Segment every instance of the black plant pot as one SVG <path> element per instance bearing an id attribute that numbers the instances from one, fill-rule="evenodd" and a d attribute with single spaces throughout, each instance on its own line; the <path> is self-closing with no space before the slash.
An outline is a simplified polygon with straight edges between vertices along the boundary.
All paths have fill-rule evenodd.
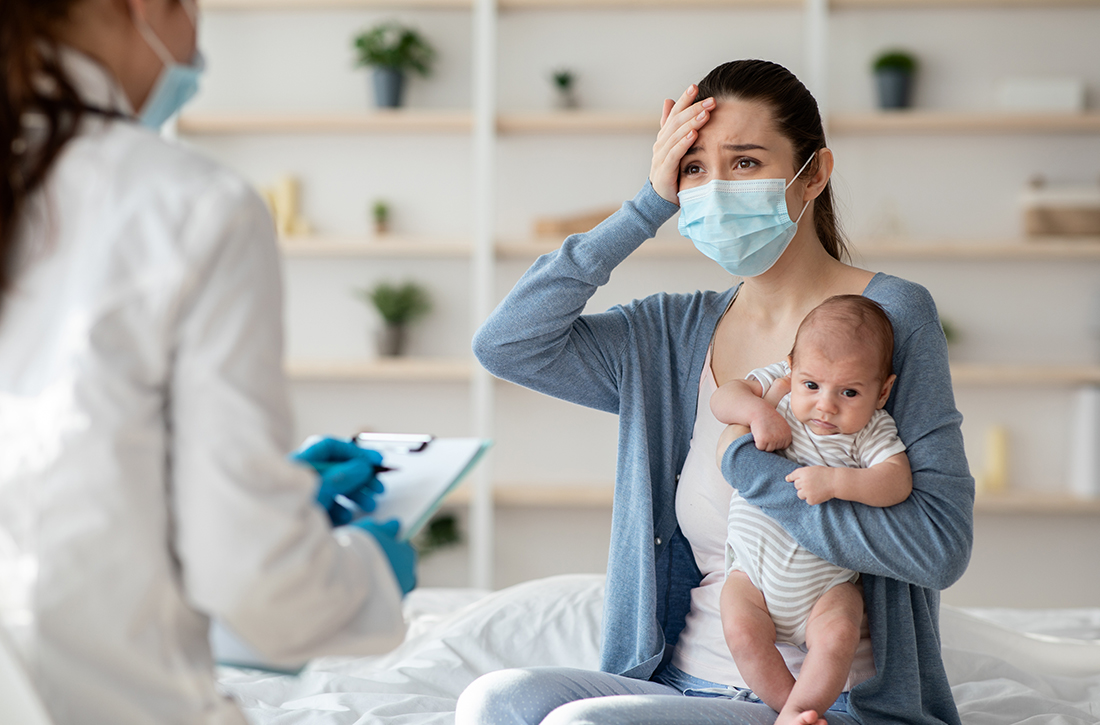
<path id="1" fill-rule="evenodd" d="M 407 327 L 403 325 L 385 324 L 378 334 L 378 351 L 381 356 L 390 357 L 400 356 L 404 354 L 406 343 L 406 333 Z"/>
<path id="2" fill-rule="evenodd" d="M 400 68 L 384 67 L 380 66 L 373 69 L 372 80 L 376 106 L 380 108 L 396 108 L 401 106 L 404 87 L 404 73 Z"/>
<path id="3" fill-rule="evenodd" d="M 880 109 L 898 109 L 909 108 L 911 104 L 912 82 L 912 72 L 891 68 L 886 68 L 875 72 L 876 85 L 878 93 Z"/>

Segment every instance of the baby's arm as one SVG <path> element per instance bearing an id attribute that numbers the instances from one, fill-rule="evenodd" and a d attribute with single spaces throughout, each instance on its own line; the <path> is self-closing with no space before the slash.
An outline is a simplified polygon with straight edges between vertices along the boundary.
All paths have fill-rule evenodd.
<path id="1" fill-rule="evenodd" d="M 790 426 L 775 409 L 779 399 L 785 394 L 780 379 L 771 385 L 767 395 L 763 396 L 763 386 L 755 379 L 729 381 L 722 385 L 711 397 L 710 404 L 712 412 L 718 420 L 729 425 L 745 427 L 753 434 L 756 447 L 761 450 L 772 451 L 787 447 L 791 442 Z M 784 378 L 786 389 L 789 393 L 789 378 Z M 748 432 L 741 430 L 739 436 Z"/>
<path id="2" fill-rule="evenodd" d="M 902 452 L 868 468 L 836 468 L 821 466 L 812 466 L 796 469 L 787 476 L 786 480 L 794 484 L 800 498 L 813 505 L 835 498 L 878 507 L 888 507 L 900 503 L 908 498 L 912 490 L 912 473 L 906 453 Z"/>

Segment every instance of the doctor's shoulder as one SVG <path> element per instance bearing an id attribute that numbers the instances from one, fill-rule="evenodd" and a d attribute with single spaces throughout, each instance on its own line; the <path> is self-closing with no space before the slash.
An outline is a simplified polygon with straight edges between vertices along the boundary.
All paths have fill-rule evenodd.
<path id="1" fill-rule="evenodd" d="M 115 202 L 142 214 L 157 213 L 164 225 L 180 231 L 181 243 L 188 238 L 217 237 L 230 225 L 249 224 L 250 233 L 242 236 L 275 246 L 274 225 L 266 204 L 252 185 L 237 173 L 183 144 L 165 139 L 156 133 L 134 123 L 116 122 L 97 140 L 98 154 L 118 198 Z M 203 235 L 195 235 L 196 227 L 203 229 Z"/>

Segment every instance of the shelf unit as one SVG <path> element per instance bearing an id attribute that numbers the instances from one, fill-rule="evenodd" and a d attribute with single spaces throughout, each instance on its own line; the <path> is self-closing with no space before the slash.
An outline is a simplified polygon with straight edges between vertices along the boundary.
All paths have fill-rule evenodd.
<path id="1" fill-rule="evenodd" d="M 290 380 L 300 382 L 454 382 L 469 383 L 472 377 L 474 365 L 469 359 L 459 358 L 381 358 L 358 361 L 289 360 L 284 367 Z"/>
<path id="2" fill-rule="evenodd" d="M 468 258 L 472 252 L 471 242 L 462 239 L 446 240 L 431 238 L 409 238 L 393 236 L 375 237 L 341 237 L 315 236 L 280 239 L 280 251 L 285 258 L 354 258 L 358 257 L 402 259 L 439 258 Z"/>
<path id="3" fill-rule="evenodd" d="M 582 484 L 532 484 L 498 483 L 494 488 L 493 497 L 495 505 L 501 507 L 544 509 L 565 508 L 610 509 L 613 499 L 613 482 L 607 481 Z M 1100 516 L 1100 498 L 1086 498 L 1057 493 L 1012 490 L 994 494 L 980 494 L 976 497 L 974 509 L 978 514 L 1057 515 Z M 464 486 L 456 490 L 445 502 L 446 507 L 455 508 L 467 505 L 471 499 L 471 491 Z"/>
<path id="4" fill-rule="evenodd" d="M 473 318 L 488 314 L 488 291 L 496 277 L 496 260 L 526 260 L 559 247 L 560 240 L 499 240 L 493 234 L 496 141 L 498 136 L 601 134 L 652 134 L 659 121 L 650 111 L 520 112 L 498 108 L 495 90 L 497 76 L 496 21 L 501 13 L 547 10 L 579 12 L 589 9 L 673 9 L 804 8 L 809 86 L 827 98 L 824 68 L 828 13 L 898 9 L 1092 7 L 1100 6 L 1100 0 L 496 0 L 200 0 L 207 11 L 363 9 L 468 9 L 472 14 L 474 97 L 471 109 L 377 111 L 357 113 L 189 113 L 180 118 L 178 129 L 183 135 L 276 134 L 462 134 L 472 137 L 475 160 L 473 178 L 475 216 L 473 238 L 460 240 L 344 238 L 320 237 L 282 241 L 281 248 L 286 258 L 469 259 Z M 835 112 L 828 116 L 829 133 L 837 136 L 1017 134 L 1100 134 L 1100 113 L 1036 114 L 941 111 Z M 286 367 L 292 380 L 312 382 L 374 382 L 457 383 L 471 386 L 474 434 L 492 436 L 493 379 L 469 359 L 405 359 L 355 362 L 290 361 Z M 576 485 L 492 484 L 491 463 L 483 464 L 473 485 L 456 493 L 450 505 L 469 505 L 475 522 L 471 552 L 472 585 L 491 587 L 492 506 L 603 507 L 610 505 L 610 482 Z M 853 246 L 857 259 L 940 261 L 1018 260 L 1023 261 L 1100 260 L 1100 238 L 1083 240 L 928 240 L 864 241 Z M 1100 367 L 956 364 L 952 366 L 953 381 L 962 385 L 1042 384 L 1063 385 L 1100 383 Z M 998 513 L 1100 513 L 1100 502 L 1042 493 L 1013 492 L 979 497 L 977 511 Z M 682 240 L 670 239 L 646 243 L 635 256 L 643 259 L 698 258 L 698 252 Z"/>
<path id="5" fill-rule="evenodd" d="M 416 111 L 412 110 L 383 111 L 378 110 L 355 113 L 188 113 L 181 117 L 178 127 L 180 133 L 188 135 L 365 133 L 470 133 L 473 121 L 471 113 L 463 110 Z M 1100 112 L 1063 113 L 967 112 L 903 110 L 890 112 L 840 113 L 829 116 L 829 132 L 834 135 L 939 134 L 1005 134 L 1100 133 Z M 632 111 L 578 111 L 501 112 L 495 116 L 496 131 L 502 135 L 539 134 L 606 134 L 655 133 L 659 128 L 659 120 L 652 112 Z"/>
<path id="6" fill-rule="evenodd" d="M 214 113 L 183 113 L 177 124 L 177 132 L 184 135 L 274 134 L 381 133 L 385 134 L 410 133 L 469 134 L 473 121 L 470 112 L 461 110 L 413 111 L 402 110 L 376 110 L 368 112 L 292 113 L 283 112 L 257 113 L 234 112 Z"/>
<path id="7" fill-rule="evenodd" d="M 853 243 L 852 250 L 854 257 L 878 260 L 976 261 L 1033 261 L 1100 260 L 1100 237 L 1082 237 L 1072 241 L 1038 238 L 999 242 L 967 240 L 947 241 L 903 240 Z M 281 253 L 288 258 L 337 258 L 342 257 L 399 258 L 465 258 L 472 254 L 473 248 L 469 240 L 455 239 L 384 237 L 334 237 L 319 236 L 285 239 L 280 242 Z M 497 259 L 532 259 L 555 250 L 562 244 L 562 238 L 497 241 L 493 251 Z M 700 258 L 700 253 L 687 241 L 681 238 L 661 237 L 645 243 L 631 258 Z"/>

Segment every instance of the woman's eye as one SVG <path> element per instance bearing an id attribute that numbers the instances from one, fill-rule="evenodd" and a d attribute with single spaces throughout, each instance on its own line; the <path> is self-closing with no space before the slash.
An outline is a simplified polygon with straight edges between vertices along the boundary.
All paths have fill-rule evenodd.
<path id="1" fill-rule="evenodd" d="M 758 164 L 755 160 L 744 158 L 737 160 L 735 168 L 742 170 L 754 168 Z"/>
<path id="2" fill-rule="evenodd" d="M 682 174 L 690 176 L 701 172 L 701 167 L 697 164 L 689 164 L 683 168 Z"/>

